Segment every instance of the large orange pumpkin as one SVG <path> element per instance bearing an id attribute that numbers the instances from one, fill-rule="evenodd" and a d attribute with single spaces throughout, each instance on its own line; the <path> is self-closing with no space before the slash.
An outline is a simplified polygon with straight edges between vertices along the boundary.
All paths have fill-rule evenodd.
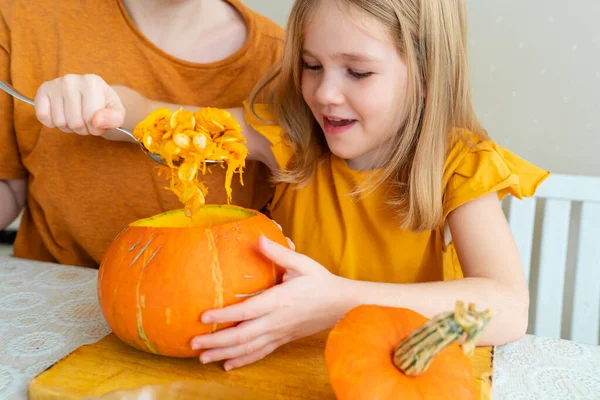
<path id="1" fill-rule="evenodd" d="M 232 325 L 204 324 L 200 322 L 201 315 L 207 310 L 233 304 L 255 295 L 281 281 L 283 270 L 264 257 L 257 249 L 258 239 L 261 234 L 287 247 L 285 237 L 274 222 L 259 212 L 234 206 L 213 206 L 209 205 L 197 210 L 193 221 L 185 216 L 184 210 L 172 211 L 132 223 L 111 243 L 101 262 L 98 278 L 98 298 L 104 315 L 113 332 L 126 343 L 140 350 L 175 357 L 196 357 L 201 352 L 191 350 L 190 340 L 193 336 L 215 331 Z"/>
<path id="2" fill-rule="evenodd" d="M 440 314 L 429 320 L 420 314 L 409 309 L 367 305 L 354 308 L 339 321 L 329 334 L 325 351 L 329 380 L 338 400 L 357 399 L 390 400 L 394 399 L 413 400 L 435 399 L 444 400 L 469 400 L 476 399 L 471 363 L 456 341 L 466 333 L 467 339 L 465 351 L 470 352 L 478 336 L 490 317 L 489 311 L 476 312 L 472 304 L 467 311 L 459 301 L 455 311 Z"/>

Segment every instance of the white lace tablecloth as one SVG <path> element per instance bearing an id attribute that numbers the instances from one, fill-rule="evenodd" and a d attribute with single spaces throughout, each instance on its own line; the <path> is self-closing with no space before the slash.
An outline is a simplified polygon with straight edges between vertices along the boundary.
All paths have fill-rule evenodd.
<path id="1" fill-rule="evenodd" d="M 110 332 L 98 305 L 96 294 L 97 270 L 4 257 L 0 257 L 0 399 L 27 399 L 27 385 L 29 380 L 82 345 L 96 342 Z"/>
<path id="2" fill-rule="evenodd" d="M 95 342 L 110 332 L 97 303 L 96 290 L 97 270 L 30 261 L 0 256 L 0 399 L 26 399 L 27 387 L 29 380 L 82 345 Z M 600 347 L 528 335 L 517 343 L 497 347 L 494 366 L 493 400 L 569 400 L 573 399 L 600 400 Z"/>

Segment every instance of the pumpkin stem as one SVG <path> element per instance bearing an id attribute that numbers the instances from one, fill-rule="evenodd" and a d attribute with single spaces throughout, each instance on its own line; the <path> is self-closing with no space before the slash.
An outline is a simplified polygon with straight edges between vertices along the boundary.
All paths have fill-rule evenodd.
<path id="1" fill-rule="evenodd" d="M 448 346 L 466 334 L 466 340 L 462 347 L 465 354 L 470 354 L 474 349 L 476 340 L 491 317 L 491 311 L 487 310 L 480 312 L 476 312 L 474 304 L 470 303 L 467 310 L 462 301 L 457 301 L 454 312 L 446 312 L 438 314 L 425 324 L 417 328 L 398 344 L 393 355 L 393 364 L 401 371 L 407 375 L 414 376 L 421 374 L 428 368 L 435 356 Z"/>

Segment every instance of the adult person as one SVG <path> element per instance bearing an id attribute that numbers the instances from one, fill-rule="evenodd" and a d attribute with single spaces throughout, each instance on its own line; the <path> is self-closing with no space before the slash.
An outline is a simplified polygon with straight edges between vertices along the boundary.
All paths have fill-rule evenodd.
<path id="1" fill-rule="evenodd" d="M 284 29 L 235 0 L 85 0 L 74 2 L 59 2 L 48 0 L 0 0 L 0 77 L 31 98 L 42 83 L 69 74 L 89 74 L 90 81 L 101 77 L 108 83 L 131 87 L 148 97 L 181 104 L 196 104 L 227 108 L 241 105 L 255 83 L 281 55 Z M 55 128 L 45 127 L 36 119 L 35 108 L 0 92 L 0 230 L 4 228 L 25 208 L 14 246 L 14 256 L 97 268 L 108 245 L 129 222 L 182 206 L 176 197 L 164 188 L 168 182 L 157 173 L 157 165 L 146 156 L 136 144 L 111 141 L 110 131 L 100 137 L 97 129 L 75 120 L 53 121 Z M 234 182 L 232 203 L 260 210 L 267 204 L 272 194 L 268 170 L 259 163 L 248 162 L 244 175 L 244 187 Z M 225 203 L 224 170 L 213 167 L 213 173 L 204 178 L 210 191 L 208 203 Z"/>

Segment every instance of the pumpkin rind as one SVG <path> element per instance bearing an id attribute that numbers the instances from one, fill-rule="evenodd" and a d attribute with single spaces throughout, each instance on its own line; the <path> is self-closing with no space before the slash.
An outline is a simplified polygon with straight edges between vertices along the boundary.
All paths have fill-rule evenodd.
<path id="1" fill-rule="evenodd" d="M 328 338 L 325 351 L 329 379 L 335 394 L 339 400 L 364 398 L 385 400 L 390 399 L 445 399 L 462 400 L 475 399 L 475 390 L 470 361 L 456 343 L 449 345 L 436 356 L 427 370 L 418 376 L 408 376 L 399 371 L 393 362 L 392 356 L 397 345 L 416 328 L 426 323 L 428 319 L 414 311 L 407 309 L 365 305 L 357 307 L 345 315 L 331 331 Z"/>
<path id="2" fill-rule="evenodd" d="M 111 243 L 100 265 L 98 284 L 99 301 L 106 320 L 115 334 L 125 342 L 140 350 L 175 357 L 196 357 L 201 352 L 190 349 L 190 339 L 194 336 L 225 328 L 233 324 L 214 325 L 200 323 L 201 314 L 208 310 L 237 303 L 281 281 L 283 270 L 259 253 L 257 247 L 259 235 L 263 234 L 274 241 L 287 246 L 285 237 L 275 223 L 260 213 L 233 206 L 205 206 L 199 211 L 198 220 L 202 220 L 202 215 L 212 215 L 214 226 L 168 227 L 170 218 L 176 226 L 186 219 L 182 210 L 166 213 L 131 224 Z M 146 226 L 150 224 L 168 226 Z M 221 220 L 230 222 L 218 223 Z"/>

